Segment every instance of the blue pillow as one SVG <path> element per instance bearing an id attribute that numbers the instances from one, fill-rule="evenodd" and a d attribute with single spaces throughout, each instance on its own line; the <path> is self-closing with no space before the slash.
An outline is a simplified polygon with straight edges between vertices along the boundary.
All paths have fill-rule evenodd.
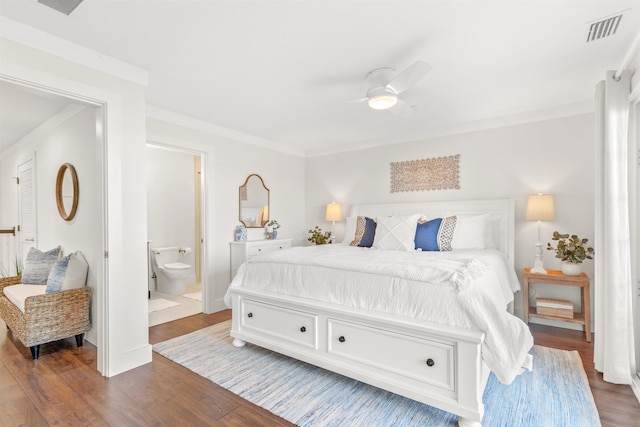
<path id="1" fill-rule="evenodd" d="M 415 239 L 414 238 L 415 245 L 415 249 L 420 249 L 424 251 L 439 251 L 440 249 L 438 243 L 438 234 L 442 222 L 442 218 L 438 218 L 426 222 L 417 224 Z"/>
<path id="2" fill-rule="evenodd" d="M 69 263 L 70 256 L 66 256 L 56 262 L 52 268 L 48 276 L 47 282 L 46 293 L 57 292 L 61 290 L 62 286 Z"/>
<path id="3" fill-rule="evenodd" d="M 358 246 L 361 247 L 366 247 L 370 248 L 373 245 L 377 224 L 372 218 L 365 217 L 365 229 L 361 240 Z"/>

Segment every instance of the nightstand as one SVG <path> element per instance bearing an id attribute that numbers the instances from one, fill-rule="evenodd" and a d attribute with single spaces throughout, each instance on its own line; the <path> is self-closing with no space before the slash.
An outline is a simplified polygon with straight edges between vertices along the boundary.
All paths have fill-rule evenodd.
<path id="1" fill-rule="evenodd" d="M 531 273 L 530 268 L 525 268 L 523 271 L 524 292 L 523 296 L 524 314 L 524 320 L 528 325 L 530 317 L 535 317 L 580 324 L 584 326 L 585 333 L 587 342 L 591 342 L 591 327 L 590 304 L 590 282 L 589 278 L 585 273 L 575 276 L 564 275 L 561 271 L 553 270 L 548 270 L 547 274 Z M 536 313 L 536 308 L 529 308 L 529 283 L 538 283 L 567 286 L 580 287 L 582 306 L 582 312 L 574 314 L 574 319 Z"/>
<path id="2" fill-rule="evenodd" d="M 262 240 L 252 240 L 236 241 L 230 242 L 231 259 L 230 260 L 230 271 L 231 279 L 233 279 L 240 265 L 254 256 L 271 251 L 277 250 L 286 249 L 291 247 L 292 239 L 266 239 Z"/>

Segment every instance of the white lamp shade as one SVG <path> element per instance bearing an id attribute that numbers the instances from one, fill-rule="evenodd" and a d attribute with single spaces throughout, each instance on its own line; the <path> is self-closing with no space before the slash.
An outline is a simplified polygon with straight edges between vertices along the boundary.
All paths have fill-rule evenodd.
<path id="1" fill-rule="evenodd" d="M 542 221 L 554 220 L 554 200 L 552 195 L 545 194 L 529 195 L 528 198 L 525 216 L 525 220 L 544 220 Z"/>
<path id="2" fill-rule="evenodd" d="M 340 221 L 341 219 L 341 206 L 338 204 L 334 203 L 327 204 L 326 211 L 326 221 Z"/>

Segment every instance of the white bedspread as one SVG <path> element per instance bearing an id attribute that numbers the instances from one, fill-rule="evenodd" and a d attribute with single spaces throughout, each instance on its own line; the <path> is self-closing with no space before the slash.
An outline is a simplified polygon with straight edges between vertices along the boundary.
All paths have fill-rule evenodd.
<path id="1" fill-rule="evenodd" d="M 505 310 L 520 286 L 514 271 L 502 253 L 494 250 L 467 250 L 447 252 L 404 252 L 375 250 L 338 244 L 301 247 L 267 253 L 253 258 L 241 266 L 229 289 L 239 287 L 307 298 L 354 308 L 361 308 L 416 319 L 483 331 L 485 335 L 482 352 L 484 361 L 502 383 L 509 384 L 526 364 L 533 339 L 525 323 Z M 224 302 L 231 308 L 231 298 L 228 290 Z"/>

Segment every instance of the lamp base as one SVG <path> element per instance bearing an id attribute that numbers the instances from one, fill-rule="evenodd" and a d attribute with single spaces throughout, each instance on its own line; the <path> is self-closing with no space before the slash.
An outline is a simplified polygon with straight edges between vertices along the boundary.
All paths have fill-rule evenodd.
<path id="1" fill-rule="evenodd" d="M 534 267 L 529 271 L 532 273 L 547 274 L 547 271 L 543 268 L 542 253 L 542 244 L 537 242 L 536 247 L 536 258 L 534 262 Z"/>

